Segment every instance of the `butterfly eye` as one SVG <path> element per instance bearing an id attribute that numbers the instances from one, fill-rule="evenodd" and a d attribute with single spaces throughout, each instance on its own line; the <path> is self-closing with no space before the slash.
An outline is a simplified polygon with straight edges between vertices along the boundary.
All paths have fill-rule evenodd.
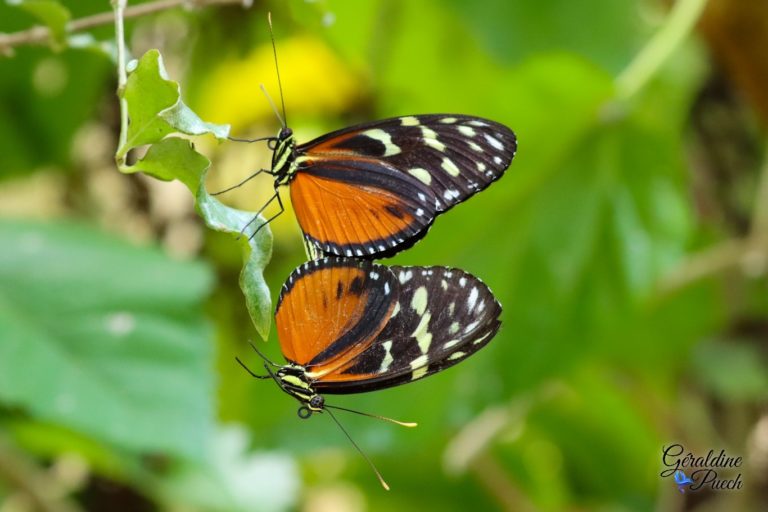
<path id="1" fill-rule="evenodd" d="M 312 409 L 322 409 L 324 406 L 324 397 L 320 395 L 314 395 L 310 400 L 309 404 Z"/>
<path id="2" fill-rule="evenodd" d="M 278 136 L 279 140 L 284 140 L 288 138 L 293 134 L 292 129 L 288 128 L 289 127 L 286 127 L 282 128 Z"/>

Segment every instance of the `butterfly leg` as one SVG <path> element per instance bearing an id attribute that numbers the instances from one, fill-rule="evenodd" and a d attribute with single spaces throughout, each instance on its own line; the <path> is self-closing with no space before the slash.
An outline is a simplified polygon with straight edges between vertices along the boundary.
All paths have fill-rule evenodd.
<path id="1" fill-rule="evenodd" d="M 237 357 L 236 356 L 236 360 L 245 370 L 248 373 L 253 377 L 257 379 L 266 379 L 273 378 L 269 375 L 258 375 L 256 374 L 249 368 Z"/>
<path id="2" fill-rule="evenodd" d="M 280 196 L 276 187 L 275 189 L 275 193 L 265 205 L 260 210 L 257 214 L 257 217 L 266 207 L 270 203 L 276 198 L 279 206 L 279 211 L 273 215 L 264 222 L 249 236 L 249 240 L 253 239 L 258 233 L 261 229 L 270 223 L 284 212 L 284 207 Z"/>
<path id="3" fill-rule="evenodd" d="M 238 188 L 257 176 L 262 173 L 266 173 L 272 175 L 272 171 L 266 169 L 262 169 L 247 177 L 240 182 L 232 186 L 220 191 L 209 194 L 215 196 L 225 193 Z"/>
<path id="4" fill-rule="evenodd" d="M 280 212 L 263 223 L 247 238 L 250 240 L 260 231 L 262 227 L 270 222 L 278 215 L 283 212 L 283 207 L 277 188 L 275 188 L 275 194 L 260 208 L 246 225 L 244 225 L 240 232 L 239 237 L 244 235 L 248 227 L 254 222 L 258 219 L 261 214 L 269 205 L 273 201 L 277 198 L 280 208 Z"/>

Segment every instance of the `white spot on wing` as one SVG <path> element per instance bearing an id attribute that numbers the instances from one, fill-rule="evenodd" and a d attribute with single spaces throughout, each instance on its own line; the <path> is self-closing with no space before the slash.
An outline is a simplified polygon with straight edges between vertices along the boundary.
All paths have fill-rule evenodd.
<path id="1" fill-rule="evenodd" d="M 423 125 L 421 126 L 422 136 L 425 144 L 441 152 L 445 150 L 445 145 L 437 139 L 437 133 L 429 128 Z"/>
<path id="2" fill-rule="evenodd" d="M 458 131 L 463 135 L 470 137 L 472 137 L 476 135 L 476 133 L 475 129 L 469 126 L 463 125 L 462 125 L 458 127 Z"/>
<path id="3" fill-rule="evenodd" d="M 494 163 L 498 164 L 496 165 L 500 165 L 503 163 L 503 159 L 502 158 L 498 156 L 494 156 L 493 161 L 494 159 Z"/>
<path id="4" fill-rule="evenodd" d="M 478 289 L 475 287 L 473 287 L 469 295 L 468 304 L 467 302 L 468 311 L 472 311 L 474 308 L 476 304 L 478 297 Z"/>
<path id="5" fill-rule="evenodd" d="M 461 194 L 457 191 L 459 190 L 451 189 L 446 189 L 443 195 L 446 200 L 452 200 L 450 199 L 458 198 Z"/>
<path id="6" fill-rule="evenodd" d="M 458 332 L 460 326 L 458 322 L 453 322 L 450 326 L 448 330 L 449 334 L 454 334 Z M 446 344 L 446 348 L 448 348 L 448 344 Z"/>
<path id="7" fill-rule="evenodd" d="M 446 124 L 451 124 L 456 122 L 457 120 L 456 118 L 452 117 L 441 118 L 440 122 Z"/>
<path id="8" fill-rule="evenodd" d="M 402 285 L 412 278 L 412 273 L 409 269 L 408 271 L 401 271 L 399 275 L 399 280 Z"/>
<path id="9" fill-rule="evenodd" d="M 400 118 L 401 124 L 403 126 L 417 126 L 420 124 L 418 118 L 417 118 L 413 116 L 408 116 Z"/>
<path id="10" fill-rule="evenodd" d="M 382 342 L 382 346 L 385 350 L 385 354 L 380 367 L 378 371 L 382 373 L 386 371 L 394 360 L 390 352 L 392 346 L 393 340 L 390 340 Z"/>
<path id="11" fill-rule="evenodd" d="M 460 172 L 459 168 L 455 165 L 453 161 L 446 157 L 447 158 L 443 158 L 441 165 L 442 169 L 452 176 L 459 176 Z"/>
<path id="12" fill-rule="evenodd" d="M 388 282 L 385 282 L 384 287 L 384 294 L 387 295 L 390 293 L 390 287 Z"/>
<path id="13" fill-rule="evenodd" d="M 503 150 L 504 148 L 503 144 L 497 139 L 494 137 L 486 133 L 484 137 L 489 144 L 493 147 L 499 150 Z"/>
<path id="14" fill-rule="evenodd" d="M 426 287 L 422 286 L 415 291 L 411 301 L 411 306 L 419 315 L 423 315 L 426 310 L 428 301 L 428 293 Z"/>
<path id="15" fill-rule="evenodd" d="M 418 179 L 418 180 L 427 185 L 430 185 L 432 178 L 429 172 L 422 168 L 414 168 L 408 170 L 408 173 L 412 175 Z"/>
<path id="16" fill-rule="evenodd" d="M 452 339 L 445 343 L 443 347 L 445 349 L 449 349 L 458 344 L 461 340 L 459 339 Z"/>
<path id="17" fill-rule="evenodd" d="M 431 317 L 430 313 L 425 313 L 421 318 L 419 324 L 411 335 L 411 336 L 415 338 L 423 355 L 427 353 L 432 340 L 432 334 L 428 331 L 428 327 Z"/>
<path id="18" fill-rule="evenodd" d="M 473 141 L 468 141 L 468 144 L 472 150 L 479 152 L 483 152 L 483 151 L 482 147 Z"/>
<path id="19" fill-rule="evenodd" d="M 483 162 L 478 161 L 477 163 L 477 167 L 480 172 L 481 172 L 485 171 L 487 167 L 486 166 Z"/>
<path id="20" fill-rule="evenodd" d="M 391 135 L 385 131 L 379 128 L 367 130 L 361 134 L 372 139 L 377 140 L 383 143 L 385 147 L 385 152 L 383 156 L 392 156 L 401 153 L 400 148 L 392 142 Z"/>
<path id="21" fill-rule="evenodd" d="M 460 351 L 452 354 L 448 357 L 449 362 L 450 361 L 458 359 L 464 356 L 465 354 L 466 353 Z"/>
<path id="22" fill-rule="evenodd" d="M 480 323 L 478 320 L 467 325 L 464 330 L 464 333 L 468 333 L 475 329 L 479 324 Z"/>
<path id="23" fill-rule="evenodd" d="M 462 277 L 459 279 L 459 283 L 461 287 L 464 287 L 466 284 L 466 278 L 464 277 Z"/>

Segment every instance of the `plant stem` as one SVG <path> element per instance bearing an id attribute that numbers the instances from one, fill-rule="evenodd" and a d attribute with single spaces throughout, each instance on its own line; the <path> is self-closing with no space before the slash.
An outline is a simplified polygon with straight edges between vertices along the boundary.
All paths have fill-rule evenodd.
<path id="1" fill-rule="evenodd" d="M 690 33 L 703 10 L 706 4 L 706 0 L 676 0 L 663 25 L 628 66 L 620 73 L 616 80 L 616 99 L 626 101 L 642 90 Z"/>
<path id="2" fill-rule="evenodd" d="M 146 3 L 126 8 L 123 15 L 124 19 L 142 16 L 182 6 L 192 6 L 201 7 L 209 5 L 241 4 L 246 7 L 250 5 L 251 0 L 159 0 L 154 2 Z M 50 39 L 50 32 L 48 28 L 43 26 L 36 26 L 29 29 L 9 34 L 0 34 L 0 55 L 9 55 L 13 47 L 30 44 L 46 44 Z M 114 16 L 114 12 L 110 11 L 73 20 L 66 25 L 67 33 L 77 32 L 112 23 Z"/>
<path id="3" fill-rule="evenodd" d="M 117 47 L 117 64 L 118 80 L 117 95 L 119 99 L 120 117 L 120 130 L 117 151 L 115 158 L 118 168 L 124 167 L 125 163 L 125 153 L 124 149 L 126 141 L 128 128 L 128 106 L 127 101 L 124 96 L 125 88 L 127 83 L 126 60 L 126 56 L 124 34 L 124 16 L 127 0 L 112 0 L 114 15 L 116 45 Z"/>

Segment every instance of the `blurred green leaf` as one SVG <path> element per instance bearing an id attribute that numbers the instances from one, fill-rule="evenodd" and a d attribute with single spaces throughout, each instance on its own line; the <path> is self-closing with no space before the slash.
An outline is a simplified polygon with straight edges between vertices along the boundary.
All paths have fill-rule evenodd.
<path id="1" fill-rule="evenodd" d="M 70 11 L 60 3 L 54 0 L 6 0 L 9 5 L 15 5 L 33 15 L 42 23 L 49 28 L 53 41 L 58 45 L 63 45 L 66 39 L 66 26 L 71 17 Z"/>
<path id="2" fill-rule="evenodd" d="M 616 2 L 612 0 L 593 0 L 587 4 L 568 0 L 557 0 L 546 2 L 534 0 L 482 0 L 474 2 L 459 0 L 449 0 L 449 4 L 468 22 L 477 38 L 483 41 L 494 57 L 507 63 L 518 64 L 533 54 L 545 54 L 551 52 L 566 52 L 584 57 L 608 72 L 614 73 L 619 71 L 640 47 L 648 29 L 640 14 L 641 9 L 637 2 Z"/>
<path id="3" fill-rule="evenodd" d="M 768 396 L 768 361 L 757 347 L 738 340 L 731 340 L 730 342 L 718 341 L 712 341 L 700 344 L 694 349 L 691 363 L 695 378 L 719 397 L 725 401 L 752 401 L 763 402 Z"/>
<path id="4" fill-rule="evenodd" d="M 211 285 L 211 276 L 203 265 L 169 260 L 160 251 L 136 247 L 81 226 L 62 224 L 49 225 L 24 222 L 1 221 L 0 226 L 0 246 L 15 248 L 0 255 L 0 398 L 40 418 L 59 423 L 108 442 L 139 451 L 157 451 L 189 457 L 201 457 L 213 422 L 210 332 L 202 314 L 202 303 Z"/>

